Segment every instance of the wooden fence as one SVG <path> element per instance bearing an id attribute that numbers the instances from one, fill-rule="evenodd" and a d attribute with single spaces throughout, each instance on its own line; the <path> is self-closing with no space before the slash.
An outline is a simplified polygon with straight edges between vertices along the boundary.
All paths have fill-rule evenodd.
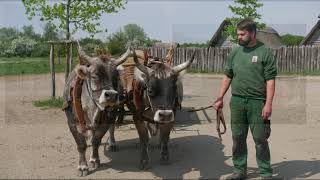
<path id="1" fill-rule="evenodd" d="M 320 47 L 310 46 L 296 46 L 294 47 L 282 47 L 278 49 L 272 49 L 273 53 L 277 60 L 278 68 L 278 72 L 291 72 L 295 73 L 306 72 L 312 72 L 320 70 Z M 232 48 L 178 48 L 174 50 L 174 56 L 173 61 L 174 65 L 180 64 L 188 59 L 190 59 L 193 51 L 198 51 L 195 59 L 193 63 L 190 68 L 192 71 L 205 72 L 222 72 L 227 58 Z M 149 51 L 152 56 L 162 58 L 166 56 L 168 49 L 162 48 L 150 47 L 152 48 L 144 48 Z"/>

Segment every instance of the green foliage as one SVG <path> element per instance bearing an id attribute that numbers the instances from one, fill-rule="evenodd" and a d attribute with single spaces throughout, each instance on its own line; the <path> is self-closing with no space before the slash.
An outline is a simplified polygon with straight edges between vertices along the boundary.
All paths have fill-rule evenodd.
<path id="1" fill-rule="evenodd" d="M 224 36 L 229 37 L 227 36 L 231 36 L 231 41 L 233 42 L 237 42 L 236 26 L 242 19 L 249 18 L 253 20 L 257 23 L 257 28 L 262 30 L 265 26 L 265 24 L 258 21 L 261 19 L 261 15 L 256 12 L 257 8 L 259 8 L 263 6 L 263 4 L 262 3 L 258 3 L 257 0 L 236 0 L 233 2 L 237 3 L 233 6 L 229 4 L 229 8 L 234 15 L 230 18 L 227 18 L 228 23 L 229 23 L 224 30 Z"/>
<path id="2" fill-rule="evenodd" d="M 36 107 L 40 107 L 44 109 L 53 108 L 61 108 L 63 104 L 64 101 L 62 97 L 57 97 L 59 98 L 52 98 L 43 100 L 33 101 L 33 105 Z"/>
<path id="3" fill-rule="evenodd" d="M 146 40 L 147 39 L 147 35 L 145 34 L 144 29 L 136 24 L 128 24 L 123 27 L 123 33 L 125 34 L 126 38 L 126 40 L 133 43 L 133 46 L 139 46 L 143 45 L 143 44 Z"/>
<path id="4" fill-rule="evenodd" d="M 125 33 L 121 30 L 119 31 L 114 33 L 108 37 L 107 47 L 111 54 L 116 55 L 118 55 L 124 52 L 125 52 L 127 41 L 128 43 Z"/>
<path id="5" fill-rule="evenodd" d="M 18 37 L 20 32 L 16 29 L 11 27 L 2 27 L 4 28 L 0 28 L 0 40 L 5 41 L 10 41 Z"/>
<path id="6" fill-rule="evenodd" d="M 208 42 L 206 43 L 184 43 L 179 46 L 182 47 L 193 47 L 200 48 L 204 48 L 208 47 Z"/>
<path id="7" fill-rule="evenodd" d="M 305 38 L 303 36 L 299 36 L 290 34 L 286 34 L 282 36 L 281 35 L 281 40 L 284 45 L 289 46 L 299 46 L 300 42 Z"/>
<path id="8" fill-rule="evenodd" d="M 27 37 L 18 37 L 18 38 L 13 40 L 11 43 L 10 48 L 8 48 L 6 52 L 6 56 L 18 56 L 22 57 L 26 56 L 30 56 L 36 44 L 37 44 L 35 40 L 31 39 L 30 39 Z"/>
<path id="9" fill-rule="evenodd" d="M 132 47 L 147 46 L 152 46 L 157 42 L 161 42 L 160 40 L 152 39 L 148 38 L 143 28 L 136 24 L 128 24 L 123 27 L 123 31 L 122 29 L 110 35 L 107 39 L 107 47 L 111 54 L 118 55 L 124 52 L 125 52 L 127 43 L 130 42 Z"/>
<path id="10" fill-rule="evenodd" d="M 47 23 L 46 23 L 43 29 L 43 33 L 42 38 L 43 41 L 54 41 L 59 40 L 59 35 L 54 24 L 50 22 L 49 22 Z"/>
<path id="11" fill-rule="evenodd" d="M 102 31 L 97 28 L 100 25 L 99 20 L 103 13 L 113 13 L 124 7 L 126 1 L 122 0 L 93 0 L 87 1 L 73 0 L 51 1 L 50 2 L 43 0 L 22 0 L 26 10 L 26 14 L 29 16 L 29 20 L 35 16 L 40 16 L 42 21 L 58 22 L 59 28 L 64 29 L 66 35 L 66 39 L 70 39 L 71 34 L 75 33 L 79 29 L 86 31 L 93 35 Z M 71 27 L 74 29 L 71 31 Z"/>
<path id="12" fill-rule="evenodd" d="M 35 40 L 36 41 L 42 40 L 41 39 L 41 35 L 36 33 L 34 30 L 33 26 L 31 25 L 27 25 L 29 26 L 23 26 L 22 29 L 22 33 L 21 31 L 20 36 Z"/>
<path id="13" fill-rule="evenodd" d="M 161 40 L 153 39 L 151 39 L 147 37 L 147 38 L 144 43 L 144 47 L 145 46 L 149 47 L 154 46 L 155 43 L 161 42 Z"/>

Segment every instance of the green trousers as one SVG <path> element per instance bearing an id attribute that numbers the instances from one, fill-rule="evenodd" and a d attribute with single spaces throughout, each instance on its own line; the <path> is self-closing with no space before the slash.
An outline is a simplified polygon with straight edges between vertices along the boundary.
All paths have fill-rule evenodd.
<path id="1" fill-rule="evenodd" d="M 259 169 L 261 176 L 268 176 L 272 175 L 272 171 L 270 163 L 270 152 L 267 139 L 269 138 L 271 130 L 270 127 L 270 121 L 264 120 L 261 116 L 265 101 L 263 100 L 250 99 L 233 95 L 230 102 L 231 116 L 231 126 L 233 142 L 232 154 L 232 158 L 234 166 L 234 171 L 238 173 L 246 173 L 247 167 L 247 144 L 246 142 L 249 126 L 254 139 L 256 151 L 256 159 Z"/>

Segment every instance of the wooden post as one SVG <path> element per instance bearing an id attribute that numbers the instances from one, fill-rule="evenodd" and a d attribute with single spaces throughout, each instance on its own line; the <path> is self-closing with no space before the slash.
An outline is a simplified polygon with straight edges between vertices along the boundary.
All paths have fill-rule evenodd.
<path id="1" fill-rule="evenodd" d="M 66 83 L 69 75 L 70 65 L 70 63 L 69 65 L 70 57 L 70 44 L 68 43 L 64 44 L 66 45 L 66 61 L 65 76 L 65 81 Z"/>
<path id="2" fill-rule="evenodd" d="M 73 44 L 72 41 L 69 45 L 69 50 L 70 48 L 69 54 L 70 52 L 69 59 L 69 73 L 73 72 L 72 71 L 73 57 L 72 52 Z"/>
<path id="3" fill-rule="evenodd" d="M 54 98 L 55 98 L 55 71 L 54 56 L 54 45 L 55 44 L 51 43 L 50 56 L 50 68 L 52 80 L 51 88 L 52 86 L 51 93 L 51 97 Z"/>

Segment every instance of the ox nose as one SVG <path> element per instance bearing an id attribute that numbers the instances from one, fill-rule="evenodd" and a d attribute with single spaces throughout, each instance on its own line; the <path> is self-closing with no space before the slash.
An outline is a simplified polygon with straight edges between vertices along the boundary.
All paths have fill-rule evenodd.
<path id="1" fill-rule="evenodd" d="M 111 101 L 116 100 L 118 94 L 117 91 L 111 90 L 106 90 L 104 93 L 104 95 L 107 101 Z"/>
<path id="2" fill-rule="evenodd" d="M 101 104 L 110 105 L 115 103 L 117 99 L 118 94 L 117 91 L 113 90 L 103 90 L 101 96 L 100 94 L 99 103 Z"/>
<path id="3" fill-rule="evenodd" d="M 154 120 L 160 123 L 165 123 L 172 122 L 174 119 L 174 115 L 172 110 L 158 110 L 155 114 Z"/>

